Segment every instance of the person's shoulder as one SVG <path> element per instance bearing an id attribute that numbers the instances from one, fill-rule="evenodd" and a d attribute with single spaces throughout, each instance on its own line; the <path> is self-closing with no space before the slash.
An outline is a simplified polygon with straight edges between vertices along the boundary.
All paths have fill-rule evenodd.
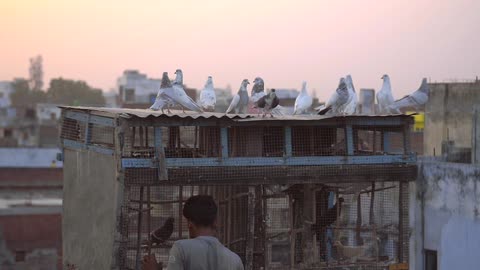
<path id="1" fill-rule="evenodd" d="M 224 245 L 223 249 L 224 247 L 224 252 L 228 254 L 231 258 L 236 260 L 236 261 L 241 263 L 242 262 L 241 259 L 238 254 L 235 253 L 226 247 Z"/>

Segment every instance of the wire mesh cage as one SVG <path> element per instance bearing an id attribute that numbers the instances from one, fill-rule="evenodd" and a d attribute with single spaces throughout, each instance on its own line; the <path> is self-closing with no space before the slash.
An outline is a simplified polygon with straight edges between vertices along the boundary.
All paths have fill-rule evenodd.
<path id="1" fill-rule="evenodd" d="M 65 148 L 79 148 L 111 155 L 116 161 L 116 181 L 120 181 L 123 187 L 117 203 L 120 207 L 116 220 L 118 236 L 115 242 L 115 269 L 140 269 L 140 262 L 144 255 L 153 254 L 166 269 L 169 251 L 174 241 L 189 238 L 187 222 L 182 215 L 183 204 L 191 196 L 201 194 L 212 195 L 218 206 L 216 234 L 221 243 L 240 256 L 247 269 L 388 269 L 389 265 L 408 262 L 409 239 L 408 194 L 408 182 L 416 178 L 415 154 L 410 152 L 410 117 L 357 117 L 263 119 L 245 121 L 224 116 L 211 116 L 200 119 L 165 117 L 132 117 L 134 111 L 109 111 L 110 115 L 83 112 L 76 109 L 65 113 L 61 134 Z M 155 233 L 161 228 L 171 228 L 166 236 Z M 117 119 L 128 112 L 130 117 Z"/>

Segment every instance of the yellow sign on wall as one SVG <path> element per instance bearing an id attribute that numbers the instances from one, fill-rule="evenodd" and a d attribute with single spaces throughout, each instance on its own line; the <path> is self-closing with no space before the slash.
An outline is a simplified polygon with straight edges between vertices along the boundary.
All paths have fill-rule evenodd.
<path id="1" fill-rule="evenodd" d="M 425 115 L 422 111 L 422 113 L 419 113 L 412 115 L 414 118 L 414 128 L 413 126 L 414 131 L 422 131 L 424 130 L 425 122 Z M 414 112 L 407 112 L 407 114 L 412 114 L 416 112 Z"/>

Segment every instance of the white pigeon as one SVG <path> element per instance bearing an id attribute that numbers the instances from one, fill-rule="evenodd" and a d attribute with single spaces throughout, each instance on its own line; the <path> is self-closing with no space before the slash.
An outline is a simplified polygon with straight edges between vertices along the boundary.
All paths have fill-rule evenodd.
<path id="1" fill-rule="evenodd" d="M 314 109 L 317 110 L 319 115 L 324 115 L 328 113 L 331 114 L 337 114 L 342 113 L 342 108 L 344 108 L 348 101 L 349 97 L 349 95 L 347 87 L 345 82 L 345 78 L 342 77 L 339 82 L 339 84 L 336 90 L 325 104 Z"/>
<path id="2" fill-rule="evenodd" d="M 156 111 L 161 110 L 163 114 L 166 107 L 168 113 L 172 113 L 170 111 L 170 107 L 172 107 L 175 105 L 175 101 L 169 96 L 173 95 L 174 91 L 172 87 L 171 82 L 168 76 L 168 72 L 164 72 L 162 77 L 160 89 L 159 90 L 154 103 L 149 109 Z"/>
<path id="3" fill-rule="evenodd" d="M 389 76 L 386 74 L 382 76 L 383 82 L 382 86 L 380 90 L 376 95 L 376 97 L 378 105 L 379 113 L 382 114 L 388 114 L 392 112 L 387 108 L 394 102 L 393 92 L 392 94 L 391 84 Z"/>
<path id="4" fill-rule="evenodd" d="M 183 87 L 183 73 L 181 69 L 177 69 L 175 73 L 176 77 L 174 81 L 172 86 L 175 91 L 175 98 L 172 98 L 175 102 L 182 106 L 182 111 L 185 107 L 186 108 L 193 111 L 199 112 L 203 112 L 203 111 L 199 105 L 192 99 L 187 95 Z"/>
<path id="5" fill-rule="evenodd" d="M 213 112 L 215 109 L 216 101 L 216 97 L 213 84 L 212 78 L 213 77 L 209 76 L 203 89 L 201 90 L 200 95 L 199 105 L 206 111 Z"/>
<path id="6" fill-rule="evenodd" d="M 426 78 L 423 78 L 421 85 L 418 90 L 417 90 L 411 94 L 404 97 L 403 98 L 396 101 L 388 107 L 389 110 L 394 111 L 399 111 L 402 109 L 410 107 L 415 107 L 418 112 L 419 108 L 419 107 L 427 103 L 428 99 L 429 89 Z"/>
<path id="7" fill-rule="evenodd" d="M 358 99 L 353 83 L 351 76 L 352 75 L 347 75 L 345 79 L 345 83 L 346 83 L 349 95 L 349 100 L 343 109 L 343 113 L 346 115 L 352 115 L 356 113 Z"/>
<path id="8" fill-rule="evenodd" d="M 294 110 L 293 115 L 307 113 L 312 105 L 313 100 L 311 96 L 308 95 L 306 87 L 306 82 L 303 82 L 302 87 L 301 93 L 298 95 L 295 101 Z"/>
<path id="9" fill-rule="evenodd" d="M 227 114 L 233 111 L 234 109 L 236 114 L 240 113 L 242 114 L 246 113 L 246 110 L 248 106 L 249 96 L 248 98 L 247 86 L 249 83 L 248 79 L 244 79 L 241 84 L 240 88 L 237 93 L 233 98 L 226 112 Z"/>

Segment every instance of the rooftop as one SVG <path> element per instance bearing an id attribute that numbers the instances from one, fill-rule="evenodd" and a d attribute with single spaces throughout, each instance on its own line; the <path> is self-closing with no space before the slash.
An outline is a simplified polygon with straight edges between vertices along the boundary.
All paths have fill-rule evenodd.
<path id="1" fill-rule="evenodd" d="M 57 154 L 61 153 L 61 150 L 57 148 L 0 148 L 0 168 L 63 168 L 63 162 L 57 160 Z"/>

